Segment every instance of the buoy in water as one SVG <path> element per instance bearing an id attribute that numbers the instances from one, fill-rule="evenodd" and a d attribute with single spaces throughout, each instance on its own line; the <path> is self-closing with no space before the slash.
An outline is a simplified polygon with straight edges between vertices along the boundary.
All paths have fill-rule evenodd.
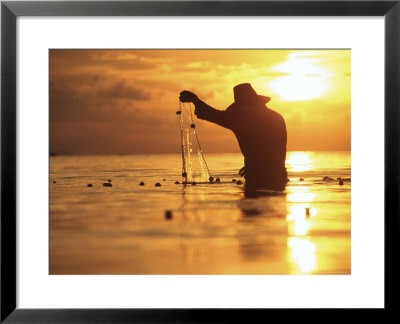
<path id="1" fill-rule="evenodd" d="M 196 127 L 194 123 L 192 124 L 191 125 L 191 126 L 189 127 L 194 128 Z"/>
<path id="2" fill-rule="evenodd" d="M 93 187 L 93 185 L 89 183 L 87 186 L 88 187 Z"/>
<path id="3" fill-rule="evenodd" d="M 56 183 L 56 181 L 53 181 L 53 183 Z"/>
<path id="4" fill-rule="evenodd" d="M 238 185 L 241 185 L 243 183 L 241 182 L 243 181 L 240 180 L 236 181 L 237 186 Z"/>
<path id="5" fill-rule="evenodd" d="M 302 182 L 304 181 L 304 178 L 300 178 L 299 181 Z"/>
<path id="6" fill-rule="evenodd" d="M 339 180 L 339 185 L 344 185 L 344 183 L 342 179 Z"/>
<path id="7" fill-rule="evenodd" d="M 175 181 L 175 184 L 180 184 L 180 182 L 179 181 Z"/>
<path id="8" fill-rule="evenodd" d="M 144 182 L 140 182 L 139 184 L 140 186 L 144 186 L 146 184 Z"/>
<path id="9" fill-rule="evenodd" d="M 156 183 L 155 185 L 156 187 L 160 187 L 162 185 L 160 183 Z"/>
<path id="10" fill-rule="evenodd" d="M 209 182 L 213 182 L 214 181 L 214 177 L 210 176 L 209 178 Z"/>
<path id="11" fill-rule="evenodd" d="M 172 216 L 172 211 L 168 210 L 166 211 L 165 212 L 165 218 L 168 220 L 172 219 L 173 215 Z"/>
<path id="12" fill-rule="evenodd" d="M 111 179 L 108 179 L 108 182 L 111 183 Z"/>
<path id="13" fill-rule="evenodd" d="M 163 181 L 166 181 L 166 179 L 163 179 Z"/>
<path id="14" fill-rule="evenodd" d="M 107 182 L 108 183 L 103 183 L 103 186 L 108 187 L 112 187 L 112 184 Z"/>
<path id="15" fill-rule="evenodd" d="M 305 212 L 307 216 L 310 216 L 310 209 L 308 206 L 306 209 L 305 207 Z"/>
<path id="16" fill-rule="evenodd" d="M 216 178 L 215 180 L 216 182 L 220 182 L 220 178 Z"/>
<path id="17" fill-rule="evenodd" d="M 176 115 L 181 115 L 181 111 L 176 111 Z"/>

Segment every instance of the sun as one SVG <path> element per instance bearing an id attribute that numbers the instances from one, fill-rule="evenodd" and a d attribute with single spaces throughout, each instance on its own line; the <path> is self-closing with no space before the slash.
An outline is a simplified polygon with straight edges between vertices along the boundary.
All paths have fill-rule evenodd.
<path id="1" fill-rule="evenodd" d="M 288 101 L 300 101 L 313 99 L 321 97 L 326 92 L 328 88 L 326 81 L 329 74 L 323 69 L 314 63 L 318 60 L 312 57 L 312 53 L 294 53 L 289 56 L 288 60 L 274 67 L 272 71 L 286 74 L 269 83 L 269 85 L 279 96 Z"/>

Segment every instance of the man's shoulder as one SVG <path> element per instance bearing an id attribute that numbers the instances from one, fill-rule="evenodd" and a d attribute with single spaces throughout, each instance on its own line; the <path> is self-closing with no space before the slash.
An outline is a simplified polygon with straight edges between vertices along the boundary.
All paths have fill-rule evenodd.
<path id="1" fill-rule="evenodd" d="M 283 122 L 284 120 L 284 119 L 282 115 L 276 111 L 267 107 L 267 111 L 270 115 L 276 117 L 274 118 L 281 119 Z"/>

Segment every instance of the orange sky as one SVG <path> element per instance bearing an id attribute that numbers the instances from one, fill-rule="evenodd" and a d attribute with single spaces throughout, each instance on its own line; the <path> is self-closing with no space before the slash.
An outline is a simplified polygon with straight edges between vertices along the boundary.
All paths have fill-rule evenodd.
<path id="1" fill-rule="evenodd" d="M 178 119 L 175 113 L 179 107 L 178 97 L 181 90 L 193 91 L 203 100 L 217 109 L 226 109 L 233 101 L 233 87 L 237 84 L 247 82 L 252 84 L 257 93 L 271 97 L 268 107 L 280 113 L 286 121 L 288 133 L 288 150 L 350 150 L 351 134 L 350 116 L 351 110 L 350 101 L 351 83 L 350 50 L 50 50 L 50 151 L 56 153 L 95 154 L 180 153 L 180 136 Z M 197 130 L 204 152 L 239 152 L 239 147 L 232 132 L 204 121 L 196 121 Z"/>

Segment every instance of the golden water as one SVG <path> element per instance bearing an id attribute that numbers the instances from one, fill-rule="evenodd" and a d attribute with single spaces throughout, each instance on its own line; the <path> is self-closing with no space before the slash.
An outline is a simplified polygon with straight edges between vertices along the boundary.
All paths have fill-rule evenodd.
<path id="1" fill-rule="evenodd" d="M 212 176 L 221 178 L 221 184 L 177 185 L 174 181 L 181 181 L 181 155 L 59 156 L 50 157 L 50 274 L 351 274 L 351 209 L 350 152 L 288 152 L 287 167 L 290 180 L 285 195 L 247 199 L 243 196 L 243 186 L 230 181 L 241 178 L 236 173 L 244 163 L 240 154 L 207 154 L 207 162 Z M 171 220 L 164 217 L 167 210 L 172 212 Z M 343 185 L 339 185 L 338 177 L 346 178 Z M 113 187 L 103 187 L 109 178 Z M 335 180 L 322 180 L 326 175 Z M 139 186 L 140 181 L 146 182 L 144 186 Z M 154 187 L 157 181 L 162 187 Z M 90 182 L 94 187 L 87 187 Z"/>

